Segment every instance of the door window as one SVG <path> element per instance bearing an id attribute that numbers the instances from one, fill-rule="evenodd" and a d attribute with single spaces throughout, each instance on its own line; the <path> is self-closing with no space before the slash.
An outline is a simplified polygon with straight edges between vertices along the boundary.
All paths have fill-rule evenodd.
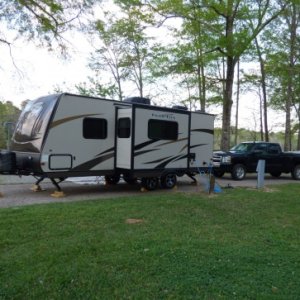
<path id="1" fill-rule="evenodd" d="M 127 118 L 120 118 L 118 121 L 118 138 L 129 138 L 130 136 L 131 127 L 131 123 L 130 118 L 126 117 Z"/>

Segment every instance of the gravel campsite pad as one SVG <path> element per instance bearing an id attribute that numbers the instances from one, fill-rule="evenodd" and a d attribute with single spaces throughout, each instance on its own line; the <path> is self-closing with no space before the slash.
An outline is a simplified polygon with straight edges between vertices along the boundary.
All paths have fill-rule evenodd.
<path id="1" fill-rule="evenodd" d="M 50 196 L 56 190 L 49 180 L 45 180 L 41 185 L 43 191 L 35 192 L 31 190 L 35 182 L 35 178 L 26 176 L 21 177 L 15 176 L 8 176 L 0 175 L 0 201 L 0 207 L 6 207 L 57 202 L 68 202 L 86 200 L 112 198 L 127 196 L 137 196 L 142 194 L 139 184 L 133 185 L 129 185 L 122 181 L 116 185 L 106 186 L 102 177 L 92 177 L 70 178 L 60 184 L 65 196 L 58 198 Z M 198 183 L 193 185 L 190 178 L 184 176 L 178 178 L 177 188 L 170 190 L 158 189 L 148 193 L 159 193 L 190 192 L 195 193 L 204 192 L 205 188 L 205 180 L 196 176 Z M 253 175 L 242 181 L 235 181 L 231 180 L 230 176 L 215 180 L 222 189 L 233 187 L 245 187 L 256 188 L 256 176 Z M 266 175 L 265 185 L 269 185 L 291 183 L 299 184 L 299 182 L 292 180 L 290 175 L 288 174 L 278 179 Z"/>

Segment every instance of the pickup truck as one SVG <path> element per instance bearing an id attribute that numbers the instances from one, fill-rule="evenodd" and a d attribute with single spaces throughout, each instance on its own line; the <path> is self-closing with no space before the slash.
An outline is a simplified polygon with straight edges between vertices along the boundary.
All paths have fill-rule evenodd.
<path id="1" fill-rule="evenodd" d="M 243 180 L 247 173 L 252 173 L 256 172 L 258 160 L 265 160 L 265 172 L 270 174 L 274 177 L 278 177 L 283 173 L 291 173 L 292 178 L 296 180 L 300 180 L 300 152 L 283 152 L 279 144 L 278 143 L 260 142 L 244 142 L 234 146 L 229 152 L 217 151 L 213 152 L 213 169 L 215 177 L 221 177 L 226 173 L 231 173 L 232 178 L 235 180 Z"/>

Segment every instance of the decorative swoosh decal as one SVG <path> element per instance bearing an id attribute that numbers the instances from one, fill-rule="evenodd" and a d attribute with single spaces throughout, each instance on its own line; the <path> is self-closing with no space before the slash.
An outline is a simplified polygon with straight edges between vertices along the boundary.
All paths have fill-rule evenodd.
<path id="1" fill-rule="evenodd" d="M 168 156 L 166 157 L 152 161 L 146 162 L 143 164 L 151 164 L 160 162 L 171 157 L 172 156 Z"/>
<path id="2" fill-rule="evenodd" d="M 188 155 L 184 155 L 180 157 L 179 157 L 173 161 L 177 161 L 185 158 L 188 158 Z"/>
<path id="3" fill-rule="evenodd" d="M 156 142 L 157 141 L 159 140 L 157 139 L 153 139 L 148 141 L 134 146 L 134 150 L 139 150 L 149 145 L 151 145 L 151 144 Z"/>
<path id="4" fill-rule="evenodd" d="M 163 143 L 158 146 L 161 146 L 174 143 L 186 140 L 189 138 L 186 137 L 184 138 L 179 139 L 166 142 Z"/>
<path id="5" fill-rule="evenodd" d="M 187 157 L 187 155 L 179 155 L 177 156 L 176 156 L 156 166 L 155 169 L 164 169 L 166 166 L 167 165 L 171 162 L 173 161 L 177 161 L 179 160 Z"/>
<path id="6" fill-rule="evenodd" d="M 148 150 L 144 150 L 139 152 L 135 152 L 134 155 L 135 157 L 139 155 L 143 155 L 142 154 L 154 151 L 158 150 L 160 149 L 152 149 Z"/>
<path id="7" fill-rule="evenodd" d="M 98 157 L 95 158 L 91 160 L 77 166 L 72 169 L 72 171 L 85 170 L 89 170 L 93 168 L 95 166 L 113 157 L 114 157 L 114 153 L 112 153 Z"/>
<path id="8" fill-rule="evenodd" d="M 104 151 L 97 155 L 95 156 L 97 156 L 113 151 L 115 151 L 115 147 L 111 147 L 113 148 L 110 148 Z"/>
<path id="9" fill-rule="evenodd" d="M 190 146 L 190 149 L 200 146 L 204 146 L 209 144 L 198 144 L 196 145 Z"/>
<path id="10" fill-rule="evenodd" d="M 50 129 L 67 122 L 72 121 L 76 119 L 80 119 L 80 118 L 99 115 L 102 115 L 98 113 L 96 114 L 85 114 L 73 116 L 57 120 L 51 123 L 50 128 Z"/>
<path id="11" fill-rule="evenodd" d="M 193 129 L 190 131 L 195 132 L 202 132 L 214 135 L 214 130 L 208 129 Z"/>
<path id="12" fill-rule="evenodd" d="M 186 149 L 188 147 L 187 143 L 186 145 L 184 145 L 180 151 L 179 152 L 179 153 Z"/>

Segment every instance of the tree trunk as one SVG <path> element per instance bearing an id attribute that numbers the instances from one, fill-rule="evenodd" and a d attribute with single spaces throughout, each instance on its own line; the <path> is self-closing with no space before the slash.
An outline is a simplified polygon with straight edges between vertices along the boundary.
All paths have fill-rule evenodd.
<path id="1" fill-rule="evenodd" d="M 260 102 L 259 103 L 260 119 L 260 140 L 263 141 L 264 141 L 264 137 L 263 122 L 263 103 L 260 89 L 259 92 L 259 98 Z"/>
<path id="2" fill-rule="evenodd" d="M 300 115 L 298 111 L 298 123 L 299 129 L 298 127 L 297 142 L 297 149 L 299 152 L 300 148 Z"/>
<path id="3" fill-rule="evenodd" d="M 266 79 L 265 64 L 257 38 L 255 38 L 255 40 L 256 48 L 260 65 L 261 77 L 261 83 L 262 91 L 263 99 L 262 97 L 263 107 L 263 115 L 265 139 L 264 140 L 268 142 L 269 140 L 268 118 L 267 107 L 267 98 L 266 83 Z"/>
<path id="4" fill-rule="evenodd" d="M 289 25 L 290 34 L 290 38 L 289 43 L 290 41 L 289 61 L 288 78 L 287 97 L 285 105 L 286 111 L 285 137 L 284 150 L 286 151 L 290 151 L 292 147 L 291 142 L 292 138 L 291 129 L 291 109 L 292 105 L 295 101 L 294 88 L 294 76 L 295 70 L 296 50 L 297 28 L 297 7 L 294 2 L 291 7 L 291 20 L 286 20 Z"/>
<path id="5" fill-rule="evenodd" d="M 231 118 L 232 102 L 233 104 L 232 98 L 232 94 L 234 78 L 234 71 L 236 62 L 239 57 L 235 58 L 234 56 L 233 33 L 234 24 L 233 7 L 233 1 L 228 1 L 226 20 L 226 38 L 227 42 L 226 49 L 226 79 L 224 96 L 223 101 L 223 112 L 222 127 L 221 146 L 222 150 L 227 151 L 230 149 L 231 124 Z"/>
<path id="6" fill-rule="evenodd" d="M 234 71 L 236 62 L 234 58 L 232 56 L 228 56 L 227 59 L 226 65 L 227 65 L 226 77 L 225 90 L 223 102 L 223 114 L 222 127 L 221 146 L 222 150 L 227 151 L 230 149 L 231 124 L 231 113 L 233 101 L 232 100 L 232 94 L 234 78 Z"/>
<path id="7" fill-rule="evenodd" d="M 238 142 L 238 126 L 239 108 L 239 104 L 240 86 L 240 61 L 238 58 L 237 67 L 237 83 L 236 106 L 235 124 L 235 146 Z"/>
<path id="8" fill-rule="evenodd" d="M 285 134 L 284 147 L 284 151 L 290 151 L 291 149 L 291 90 L 290 83 L 288 87 L 287 97 L 285 105 L 286 112 L 285 125 Z"/>

